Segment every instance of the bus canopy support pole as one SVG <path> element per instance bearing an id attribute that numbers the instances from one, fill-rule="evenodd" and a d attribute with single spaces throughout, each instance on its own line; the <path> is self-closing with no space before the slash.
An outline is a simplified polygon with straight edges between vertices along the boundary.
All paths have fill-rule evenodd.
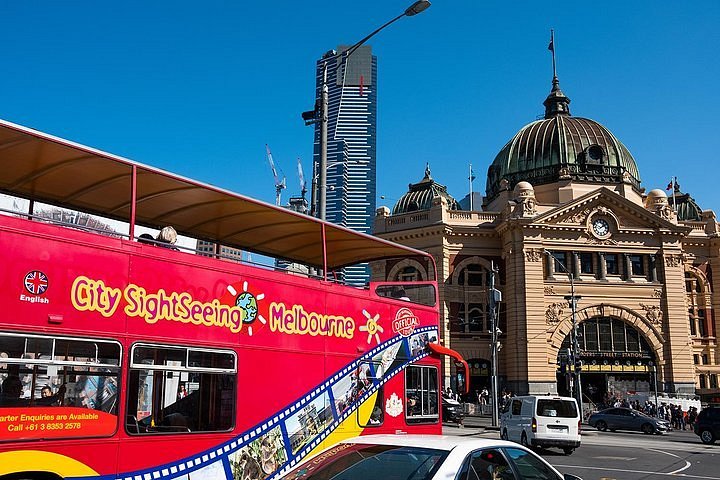
<path id="1" fill-rule="evenodd" d="M 327 256 L 327 252 L 326 233 L 325 225 L 324 222 L 321 226 L 322 243 L 323 261 L 323 274 L 324 282 L 328 280 Z"/>
<path id="2" fill-rule="evenodd" d="M 137 187 L 137 166 L 133 164 L 132 168 L 131 181 L 131 200 L 130 209 L 131 207 L 130 215 L 129 234 L 129 238 L 131 241 L 134 240 L 136 213 Z"/>

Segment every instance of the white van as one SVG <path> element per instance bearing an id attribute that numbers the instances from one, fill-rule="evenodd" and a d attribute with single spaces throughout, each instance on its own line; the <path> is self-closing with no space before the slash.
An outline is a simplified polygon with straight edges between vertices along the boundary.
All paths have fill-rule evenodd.
<path id="1" fill-rule="evenodd" d="M 528 447 L 561 447 L 566 455 L 570 455 L 581 444 L 581 418 L 575 398 L 554 396 L 520 396 L 513 397 L 500 417 L 500 430 L 502 439 L 516 442 Z"/>

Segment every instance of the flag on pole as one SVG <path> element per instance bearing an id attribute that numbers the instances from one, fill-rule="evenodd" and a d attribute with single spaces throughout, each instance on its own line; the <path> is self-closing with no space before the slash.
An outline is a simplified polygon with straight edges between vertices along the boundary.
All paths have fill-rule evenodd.
<path id="1" fill-rule="evenodd" d="M 548 46 L 548 50 L 554 53 L 554 33 L 551 29 L 551 38 Z"/>
<path id="2" fill-rule="evenodd" d="M 672 190 L 673 188 L 673 184 L 675 182 L 671 179 L 670 183 L 667 185 L 666 190 Z"/>

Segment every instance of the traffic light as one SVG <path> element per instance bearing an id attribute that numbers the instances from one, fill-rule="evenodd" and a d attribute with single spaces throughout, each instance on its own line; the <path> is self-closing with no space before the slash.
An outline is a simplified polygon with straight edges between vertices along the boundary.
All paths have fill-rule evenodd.
<path id="1" fill-rule="evenodd" d="M 577 359 L 574 364 L 575 373 L 580 373 L 582 370 L 582 361 L 579 359 Z"/>
<path id="2" fill-rule="evenodd" d="M 560 374 L 564 376 L 568 373 L 567 370 L 567 358 L 563 356 L 564 357 L 560 357 L 559 362 L 559 368 Z"/>

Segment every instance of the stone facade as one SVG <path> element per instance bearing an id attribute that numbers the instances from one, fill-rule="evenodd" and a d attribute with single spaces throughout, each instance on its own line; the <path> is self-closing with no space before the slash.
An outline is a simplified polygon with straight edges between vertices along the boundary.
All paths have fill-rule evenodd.
<path id="1" fill-rule="evenodd" d="M 471 390 L 482 389 L 489 380 L 490 338 L 487 305 L 487 280 L 492 262 L 500 268 L 496 284 L 504 296 L 499 309 L 500 342 L 498 366 L 501 387 L 517 393 L 566 393 L 560 364 L 572 325 L 572 311 L 565 297 L 573 293 L 581 297 L 576 310 L 576 323 L 586 331 L 581 348 L 583 385 L 591 390 L 588 398 L 595 400 L 603 393 L 621 393 L 629 384 L 640 390 L 652 387 L 653 371 L 660 391 L 671 393 L 697 393 L 709 402 L 720 395 L 720 349 L 717 342 L 718 322 L 714 313 L 720 309 L 720 273 L 720 246 L 720 238 L 714 213 L 706 211 L 701 221 L 678 221 L 668 205 L 664 191 L 654 190 L 647 196 L 623 195 L 621 189 L 605 186 L 573 189 L 572 180 L 562 179 L 546 191 L 578 191 L 578 195 L 562 203 L 521 181 L 508 195 L 499 195 L 492 211 L 461 211 L 449 209 L 446 198 L 438 198 L 428 210 L 390 215 L 389 209 L 379 209 L 375 222 L 375 235 L 432 253 L 438 269 L 442 341 L 470 361 L 472 369 Z M 413 272 L 380 264 L 374 267 L 375 279 L 399 280 L 398 271 Z M 446 384 L 457 386 L 456 367 L 446 360 L 443 373 Z M 595 344 L 608 341 L 606 329 L 613 329 L 611 349 Z M 418 279 L 428 277 L 427 267 L 416 265 Z"/>

